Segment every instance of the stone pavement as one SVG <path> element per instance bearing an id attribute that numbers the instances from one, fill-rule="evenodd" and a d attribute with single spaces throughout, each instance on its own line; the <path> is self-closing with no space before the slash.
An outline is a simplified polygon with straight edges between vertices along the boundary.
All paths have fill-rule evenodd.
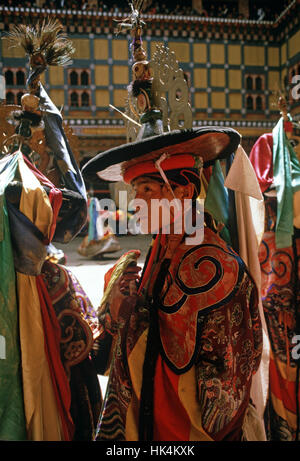
<path id="1" fill-rule="evenodd" d="M 151 236 L 147 235 L 122 235 L 118 240 L 122 250 L 110 254 L 108 253 L 103 255 L 100 260 L 94 260 L 83 257 L 77 253 L 77 249 L 82 241 L 84 237 L 77 237 L 71 242 L 67 244 L 61 244 L 53 242 L 56 247 L 64 251 L 67 259 L 66 265 L 74 274 L 78 279 L 91 301 L 96 310 L 101 300 L 103 291 L 104 275 L 115 263 L 120 256 L 131 249 L 139 249 L 141 252 L 141 256 L 138 262 L 142 268 L 151 240 Z"/>

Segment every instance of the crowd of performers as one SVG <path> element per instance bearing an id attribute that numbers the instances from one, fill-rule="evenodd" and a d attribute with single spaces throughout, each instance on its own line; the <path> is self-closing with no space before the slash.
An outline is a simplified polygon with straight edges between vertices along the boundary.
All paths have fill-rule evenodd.
<path id="1" fill-rule="evenodd" d="M 0 162 L 0 265 L 0 346 L 5 345 L 0 352 L 0 440 L 65 441 L 83 440 L 108 441 L 196 441 L 299 440 L 299 359 L 295 342 L 300 327 L 298 309 L 299 298 L 300 156 L 297 129 L 282 100 L 281 117 L 272 132 L 259 137 L 249 156 L 243 150 L 239 133 L 232 129 L 211 127 L 163 132 L 161 113 L 153 106 L 150 75 L 133 85 L 141 115 L 141 130 L 137 140 L 100 153 L 79 170 L 63 127 L 61 115 L 48 96 L 40 82 L 40 76 L 47 66 L 67 63 L 70 43 L 62 36 L 59 24 L 51 21 L 35 32 L 33 42 L 21 40 L 33 29 L 21 27 L 10 38 L 21 43 L 30 58 L 28 93 L 22 97 L 22 107 L 2 106 L 5 113 Z M 103 297 L 99 306 L 92 306 L 84 290 L 67 267 L 47 256 L 55 242 L 68 243 L 88 224 L 88 235 L 77 251 L 88 258 L 97 254 L 97 242 L 105 238 L 119 249 L 117 240 L 105 226 L 105 217 L 93 197 L 87 197 L 84 181 L 97 173 L 105 182 L 123 181 L 133 187 L 137 198 L 143 199 L 151 211 L 156 199 L 189 201 L 192 223 L 198 222 L 200 196 L 204 204 L 204 224 L 200 240 L 197 232 L 187 235 L 183 210 L 172 208 L 172 220 L 167 233 L 159 220 L 143 269 L 139 265 L 140 250 L 134 249 L 121 256 L 105 276 Z M 142 45 L 140 24 L 136 14 L 132 26 L 134 63 L 147 65 Z M 98 375 L 108 375 L 107 392 L 102 396 Z M 38 149 L 43 149 L 38 163 L 33 161 Z"/>

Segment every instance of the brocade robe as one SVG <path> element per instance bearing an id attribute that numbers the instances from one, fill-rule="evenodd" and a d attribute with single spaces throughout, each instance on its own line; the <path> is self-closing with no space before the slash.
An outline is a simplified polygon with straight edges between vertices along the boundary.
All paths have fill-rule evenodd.
<path id="1" fill-rule="evenodd" d="M 206 227 L 201 245 L 187 246 L 183 239 L 169 261 L 159 257 L 151 277 L 144 303 L 133 306 L 133 298 L 127 297 L 121 307 L 118 329 L 109 327 L 115 336 L 115 348 L 112 360 L 106 396 L 98 426 L 96 440 L 125 440 L 188 441 L 241 440 L 243 423 L 249 402 L 252 377 L 259 365 L 262 347 L 262 333 L 258 305 L 257 289 L 242 260 L 216 233 Z M 106 316 L 107 329 L 109 322 Z"/>

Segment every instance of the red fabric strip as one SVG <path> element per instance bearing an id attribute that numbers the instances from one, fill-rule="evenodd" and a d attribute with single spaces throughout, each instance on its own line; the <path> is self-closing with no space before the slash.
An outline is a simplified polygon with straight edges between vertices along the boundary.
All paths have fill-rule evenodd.
<path id="1" fill-rule="evenodd" d="M 286 133 L 290 133 L 288 132 L 292 133 L 293 131 L 293 125 L 291 121 L 288 121 L 284 122 L 284 130 Z"/>
<path id="2" fill-rule="evenodd" d="M 253 166 L 257 176 L 258 180 L 262 193 L 264 193 L 273 183 L 273 138 L 272 133 L 268 133 L 263 135 L 257 140 L 252 149 L 250 153 L 249 158 Z"/>
<path id="3" fill-rule="evenodd" d="M 276 366 L 276 363 L 273 358 L 270 358 L 270 386 L 271 392 L 278 400 L 282 401 L 284 408 L 293 413 L 296 414 L 297 411 L 296 406 L 296 397 L 295 399 L 296 391 L 295 381 L 289 381 L 283 378 Z M 300 403 L 300 397 L 299 400 Z"/>
<path id="4" fill-rule="evenodd" d="M 154 160 L 148 161 L 142 161 L 133 165 L 128 167 L 124 173 L 124 182 L 130 184 L 132 180 L 136 179 L 137 177 L 152 173 L 159 172 L 155 165 L 156 157 Z M 165 171 L 181 168 L 191 168 L 195 166 L 195 159 L 192 155 L 188 154 L 177 154 L 167 158 L 161 162 L 161 168 Z"/>
<path id="5" fill-rule="evenodd" d="M 36 280 L 40 303 L 45 337 L 45 348 L 54 390 L 58 408 L 61 419 L 63 432 L 65 441 L 70 441 L 73 439 L 74 431 L 74 424 L 70 413 L 71 399 L 71 393 L 67 376 L 60 358 L 60 344 L 61 330 L 48 292 L 41 276 L 37 276 Z"/>
<path id="6" fill-rule="evenodd" d="M 165 364 L 159 355 L 156 365 L 156 369 L 154 383 L 154 441 L 188 441 L 189 439 L 191 425 L 189 417 L 178 396 L 178 387 L 180 376 L 172 372 Z"/>

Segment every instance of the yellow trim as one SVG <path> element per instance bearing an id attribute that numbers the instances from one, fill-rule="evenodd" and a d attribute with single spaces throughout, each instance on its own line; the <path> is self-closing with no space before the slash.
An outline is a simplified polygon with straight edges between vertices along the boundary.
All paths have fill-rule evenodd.
<path id="1" fill-rule="evenodd" d="M 282 401 L 278 399 L 271 392 L 271 400 L 275 411 L 279 416 L 285 420 L 292 429 L 296 429 L 297 425 L 297 419 L 296 415 L 285 408 Z"/>
<path id="2" fill-rule="evenodd" d="M 138 421 L 140 400 L 142 383 L 143 367 L 144 360 L 147 342 L 148 330 L 145 330 L 138 340 L 128 358 L 128 365 L 131 378 L 132 382 L 132 399 L 127 411 L 125 432 L 127 441 L 138 441 Z"/>
<path id="3" fill-rule="evenodd" d="M 296 380 L 296 368 L 294 368 L 282 362 L 277 358 L 275 362 L 277 370 L 278 370 L 280 374 L 284 379 L 285 380 L 293 382 L 297 381 Z M 271 350 L 270 359 L 271 357 L 274 362 L 274 357 L 272 352 Z"/>
<path id="4" fill-rule="evenodd" d="M 44 345 L 44 332 L 39 299 L 36 283 L 36 277 L 17 273 L 19 312 L 19 320 L 23 386 L 26 423 L 29 440 L 40 441 L 58 441 L 63 440 L 61 425 Z M 19 169 L 23 185 L 20 203 L 20 211 L 34 223 L 44 235 L 48 237 L 53 217 L 52 208 L 47 195 L 37 179 L 25 163 L 21 154 L 19 154 Z"/>

